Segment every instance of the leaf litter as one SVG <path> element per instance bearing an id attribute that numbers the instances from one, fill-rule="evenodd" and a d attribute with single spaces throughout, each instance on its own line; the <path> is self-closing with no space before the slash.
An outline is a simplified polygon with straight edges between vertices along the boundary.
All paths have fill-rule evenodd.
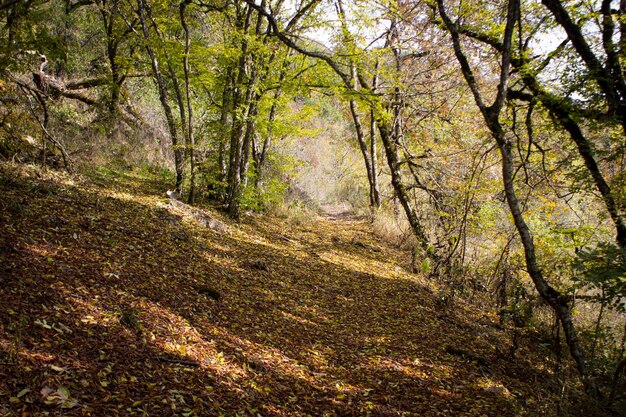
<path id="1" fill-rule="evenodd" d="M 522 348 L 514 359 L 505 354 L 508 339 L 492 311 L 459 301 L 451 309 L 443 310 L 437 297 L 437 283 L 410 272 L 410 256 L 375 238 L 366 221 L 350 217 L 313 219 L 305 223 L 258 215 L 245 217 L 241 224 L 234 224 L 206 207 L 206 213 L 229 226 L 226 233 L 216 233 L 169 205 L 164 195 L 168 185 L 134 171 L 109 172 L 97 182 L 58 175 L 43 180 L 24 172 L 10 174 L 20 178 L 0 183 L 4 201 L 23 201 L 19 214 L 2 209 L 0 219 L 0 416 L 44 415 L 55 416 L 367 416 L 530 415 L 553 414 L 558 395 L 548 359 L 539 350 Z M 51 190 L 45 193 L 28 193 L 34 188 Z"/>

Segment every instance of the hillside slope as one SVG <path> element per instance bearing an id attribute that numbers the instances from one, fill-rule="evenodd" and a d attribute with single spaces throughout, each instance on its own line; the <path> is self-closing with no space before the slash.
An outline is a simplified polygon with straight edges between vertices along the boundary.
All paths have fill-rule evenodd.
<path id="1" fill-rule="evenodd" d="M 546 351 L 522 349 L 514 359 L 507 355 L 510 342 L 493 315 L 460 302 L 446 309 L 434 284 L 406 271 L 406 255 L 386 245 L 371 234 L 365 221 L 340 217 L 296 222 L 260 216 L 249 217 L 223 234 L 206 229 L 167 202 L 163 182 L 132 172 L 100 171 L 89 180 L 64 178 L 42 180 L 26 171 L 4 167 L 0 189 L 3 196 L 0 217 L 0 415 L 185 416 L 316 416 L 555 415 L 557 403 Z"/>

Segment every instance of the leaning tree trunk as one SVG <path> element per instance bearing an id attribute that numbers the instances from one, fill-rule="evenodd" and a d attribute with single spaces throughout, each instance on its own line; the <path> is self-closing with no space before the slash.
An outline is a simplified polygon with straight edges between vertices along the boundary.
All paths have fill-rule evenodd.
<path id="1" fill-rule="evenodd" d="M 530 90 L 531 94 L 517 90 L 509 90 L 509 97 L 527 101 L 538 99 L 555 119 L 569 134 L 576 146 L 579 154 L 593 180 L 595 186 L 602 198 L 616 230 L 616 241 L 620 247 L 626 247 L 626 220 L 616 192 L 608 183 L 597 162 L 592 143 L 586 136 L 576 109 L 566 98 L 547 90 L 540 84 L 536 71 L 527 71 L 528 60 L 522 57 L 513 59 L 511 63 L 520 74 L 525 87 Z M 617 120 L 621 122 L 623 132 L 626 133 L 626 103 L 624 103 L 625 85 L 623 94 L 614 95 L 617 86 L 624 85 L 622 70 L 610 71 L 609 58 L 614 46 L 609 34 L 603 33 L 604 45 L 607 52 L 607 68 L 600 68 L 602 66 L 587 44 L 578 25 L 569 16 L 567 12 L 558 1 L 544 0 L 544 4 L 549 2 L 551 10 L 559 16 L 558 22 L 568 33 L 568 42 L 574 41 L 579 46 L 575 49 L 589 69 L 589 74 L 598 84 L 603 83 L 603 91 L 609 116 L 617 112 Z M 504 46 L 498 40 L 459 26 L 458 30 L 469 37 L 486 43 L 502 54 Z M 621 41 L 626 47 L 626 19 L 620 23 Z M 605 28 L 612 32 L 612 18 L 609 10 L 604 10 L 604 20 L 611 22 Z M 622 1 L 620 7 L 626 11 L 626 1 Z M 609 2 L 603 1 L 603 9 L 610 6 Z M 541 65 L 545 67 L 549 61 L 544 61 Z"/>
<path id="2" fill-rule="evenodd" d="M 375 199 L 375 174 L 373 170 L 370 152 L 369 151 L 362 125 L 355 100 L 351 98 L 349 101 L 349 105 L 353 120 L 359 145 L 363 158 L 367 174 L 369 186 L 369 204 L 371 208 L 377 207 L 377 203 Z"/>
<path id="3" fill-rule="evenodd" d="M 409 222 L 412 231 L 424 253 L 433 258 L 437 264 L 439 261 L 438 255 L 433 252 L 424 228 L 420 221 L 417 213 L 411 202 L 409 193 L 402 179 L 398 154 L 397 147 L 392 138 L 390 131 L 391 128 L 383 118 L 378 118 L 377 124 L 381 139 L 384 147 L 388 165 L 392 178 L 392 185 L 396 195 L 402 206 Z"/>
<path id="4" fill-rule="evenodd" d="M 505 137 L 499 122 L 492 121 L 491 128 L 502 157 L 502 173 L 506 199 L 516 227 L 523 245 L 528 272 L 538 292 L 542 298 L 556 313 L 562 325 L 570 352 L 582 377 L 586 380 L 587 374 L 584 357 L 573 322 L 569 304 L 567 298 L 548 284 L 538 264 L 534 242 L 529 228 L 522 213 L 521 205 L 514 189 L 514 160 L 511 143 Z"/>
<path id="5" fill-rule="evenodd" d="M 525 84 L 568 133 L 577 147 L 578 153 L 583 160 L 586 168 L 592 178 L 594 183 L 602 198 L 616 230 L 616 240 L 620 247 L 626 248 L 626 224 L 617 202 L 615 192 L 607 182 L 595 158 L 592 145 L 586 136 L 572 113 L 572 109 L 558 97 L 542 89 L 537 80 L 532 74 L 525 74 L 523 80 Z M 526 95 L 513 92 L 520 98 L 526 99 Z"/>

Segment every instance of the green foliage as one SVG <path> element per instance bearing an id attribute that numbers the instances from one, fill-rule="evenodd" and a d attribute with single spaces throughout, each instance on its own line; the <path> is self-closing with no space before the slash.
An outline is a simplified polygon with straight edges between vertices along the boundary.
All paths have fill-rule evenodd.
<path id="1" fill-rule="evenodd" d="M 621 248 L 612 243 L 602 242 L 597 247 L 588 249 L 586 248 L 579 250 L 577 256 L 572 265 L 577 273 L 573 278 L 580 287 L 591 290 L 589 295 L 583 297 L 594 302 L 603 303 L 617 311 L 626 312 L 626 248 Z"/>
<path id="2" fill-rule="evenodd" d="M 175 174 L 170 170 L 164 167 L 150 164 L 144 162 L 139 165 L 138 170 L 140 174 L 148 178 L 151 178 L 165 182 L 170 182 L 174 180 Z"/>
<path id="3" fill-rule="evenodd" d="M 509 320 L 517 328 L 532 328 L 533 324 L 533 306 L 531 298 L 524 284 L 518 279 L 514 278 L 510 287 L 508 297 L 509 304 L 504 308 L 499 311 L 500 318 L 502 322 Z"/>
<path id="4" fill-rule="evenodd" d="M 254 164 L 251 164 L 248 174 L 247 183 L 242 191 L 241 198 L 241 209 L 259 212 L 269 210 L 278 206 L 284 203 L 285 197 L 288 187 L 288 183 L 278 175 L 274 174 L 269 176 L 262 182 L 257 182 L 257 177 L 258 173 Z"/>
<path id="5" fill-rule="evenodd" d="M 272 178 L 265 184 L 264 184 L 262 189 L 257 188 L 252 184 L 247 185 L 243 190 L 241 201 L 241 207 L 244 209 L 254 211 L 264 211 L 272 208 L 284 202 L 284 198 L 288 187 L 286 183 L 276 178 Z"/>
<path id="6" fill-rule="evenodd" d="M 220 179 L 221 175 L 219 169 L 216 164 L 212 163 L 212 161 L 205 161 L 197 164 L 197 180 L 196 185 L 206 199 L 213 200 L 221 200 L 225 194 L 226 190 L 227 184 Z"/>
<path id="7" fill-rule="evenodd" d="M 264 208 L 261 202 L 260 194 L 254 186 L 248 185 L 243 188 L 241 196 L 240 205 L 242 210 L 260 211 Z"/>
<path id="8" fill-rule="evenodd" d="M 83 174 L 93 182 L 97 184 L 106 184 L 110 182 L 112 177 L 113 178 L 119 174 L 118 170 L 102 166 L 89 166 L 84 170 Z"/>

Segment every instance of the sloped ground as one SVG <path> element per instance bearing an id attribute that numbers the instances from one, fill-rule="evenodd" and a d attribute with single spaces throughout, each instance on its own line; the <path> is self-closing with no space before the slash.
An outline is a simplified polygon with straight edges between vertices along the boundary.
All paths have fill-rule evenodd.
<path id="1" fill-rule="evenodd" d="M 133 172 L 101 172 L 89 181 L 64 178 L 44 180 L 5 167 L 0 178 L 0 415 L 185 416 L 466 416 L 554 415 L 557 396 L 552 390 L 547 353 L 522 349 L 514 359 L 507 356 L 509 339 L 497 326 L 496 316 L 460 303 L 445 309 L 433 284 L 405 271 L 406 255 L 384 245 L 369 233 L 367 223 L 343 216 L 295 223 L 275 218 L 249 217 L 225 235 L 204 229 L 167 203 L 164 184 Z"/>

